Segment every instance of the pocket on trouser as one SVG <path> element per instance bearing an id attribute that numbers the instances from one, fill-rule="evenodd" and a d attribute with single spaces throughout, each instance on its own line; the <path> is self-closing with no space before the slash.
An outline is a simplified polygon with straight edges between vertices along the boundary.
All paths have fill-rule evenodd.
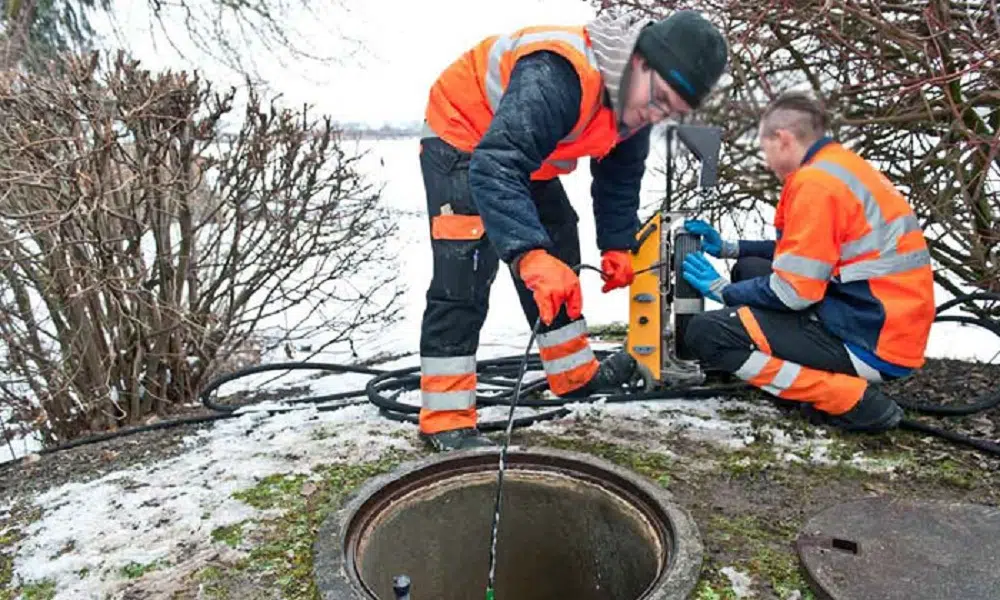
<path id="1" fill-rule="evenodd" d="M 442 214 L 431 218 L 431 238 L 434 266 L 431 297 L 451 302 L 484 304 L 489 295 L 489 291 L 496 274 L 498 260 L 486 237 L 481 218 L 477 215 Z"/>
<path id="2" fill-rule="evenodd" d="M 478 241 L 483 237 L 485 232 L 480 215 L 441 214 L 431 218 L 431 240 Z"/>

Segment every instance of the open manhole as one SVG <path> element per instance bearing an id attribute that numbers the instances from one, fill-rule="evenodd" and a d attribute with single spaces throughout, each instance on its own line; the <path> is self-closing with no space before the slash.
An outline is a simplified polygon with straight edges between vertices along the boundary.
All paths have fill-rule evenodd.
<path id="1" fill-rule="evenodd" d="M 695 523 L 685 511 L 674 505 L 668 493 L 642 477 L 590 456 L 563 451 L 510 449 L 505 477 L 496 579 L 496 600 L 660 600 L 688 598 L 698 579 L 702 558 L 702 547 Z M 324 600 L 393 600 L 392 578 L 403 573 L 412 581 L 412 600 L 467 600 L 484 598 L 488 575 L 490 532 L 496 491 L 497 451 L 472 451 L 444 454 L 406 465 L 365 485 L 342 510 L 329 516 L 320 529 L 315 549 L 314 569 L 318 587 Z"/>

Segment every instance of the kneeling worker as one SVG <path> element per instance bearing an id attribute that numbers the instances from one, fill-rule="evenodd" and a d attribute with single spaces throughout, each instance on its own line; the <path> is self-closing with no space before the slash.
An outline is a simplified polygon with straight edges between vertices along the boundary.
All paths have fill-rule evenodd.
<path id="1" fill-rule="evenodd" d="M 922 366 L 935 311 L 932 269 L 926 242 L 913 209 L 882 173 L 858 155 L 824 135 L 828 119 L 822 107 L 806 94 L 788 93 L 771 102 L 760 122 L 759 139 L 768 168 L 784 182 L 774 221 L 778 242 L 722 240 L 718 232 L 704 221 L 688 221 L 686 229 L 702 236 L 704 250 L 715 257 L 738 258 L 731 274 L 733 283 L 722 277 L 700 253 L 685 259 L 683 277 L 703 294 L 723 303 L 728 308 L 701 313 L 691 323 L 684 339 L 705 368 L 731 373 L 781 399 L 803 402 L 805 411 L 825 422 L 848 430 L 876 432 L 897 427 L 903 410 L 871 383 L 899 378 Z"/>

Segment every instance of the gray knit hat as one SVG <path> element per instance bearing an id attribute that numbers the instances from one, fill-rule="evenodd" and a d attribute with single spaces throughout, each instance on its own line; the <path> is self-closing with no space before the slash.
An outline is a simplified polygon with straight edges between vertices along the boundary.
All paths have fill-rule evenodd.
<path id="1" fill-rule="evenodd" d="M 720 31 L 698 12 L 691 10 L 683 10 L 674 13 L 667 18 L 649 25 L 641 31 L 635 48 L 658 74 L 693 108 L 697 108 L 715 85 L 725 69 L 728 57 L 728 47 Z"/>

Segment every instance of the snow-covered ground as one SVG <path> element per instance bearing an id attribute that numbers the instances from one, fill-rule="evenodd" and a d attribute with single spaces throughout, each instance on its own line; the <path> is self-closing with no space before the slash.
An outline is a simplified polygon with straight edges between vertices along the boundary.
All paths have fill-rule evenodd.
<path id="1" fill-rule="evenodd" d="M 194 559 L 211 543 L 211 530 L 256 516 L 256 510 L 232 498 L 232 492 L 252 486 L 265 475 L 294 472 L 307 473 L 314 464 L 371 460 L 390 448 L 409 448 L 416 443 L 414 426 L 383 419 L 371 404 L 318 413 L 314 406 L 268 418 L 252 412 L 202 428 L 191 440 L 192 449 L 174 458 L 113 473 L 91 482 L 66 484 L 34 499 L 43 516 L 28 527 L 14 564 L 15 577 L 21 581 L 53 580 L 59 598 L 105 598 L 126 583 L 119 569 L 131 562 L 148 563 L 165 560 L 177 566 Z M 557 434 L 583 419 L 610 436 L 628 436 L 628 430 L 670 432 L 736 449 L 765 433 L 787 460 L 826 462 L 829 442 L 821 431 L 793 438 L 778 427 L 752 426 L 750 420 L 777 414 L 774 409 L 730 400 L 675 401 L 606 405 L 600 403 L 571 405 L 572 413 L 562 420 L 534 425 L 537 430 Z M 385 201 L 400 211 L 399 236 L 387 243 L 387 250 L 398 258 L 398 269 L 408 289 L 401 321 L 354 346 L 363 357 L 389 351 L 404 356 L 380 367 L 401 368 L 416 365 L 424 292 L 430 273 L 430 253 L 415 139 L 367 143 L 373 152 L 365 159 L 373 175 L 385 181 Z M 480 358 L 522 354 L 530 335 L 508 274 L 501 273 L 492 290 L 490 312 L 481 334 Z M 221 392 L 258 388 L 266 380 L 270 388 L 307 380 L 316 395 L 362 388 L 368 377 L 350 374 L 305 380 L 312 373 L 298 372 L 277 379 L 272 373 L 229 383 Z M 628 304 L 625 290 L 602 294 L 598 275 L 586 272 L 582 277 L 585 313 L 590 324 L 628 321 Z M 929 355 L 990 360 L 1000 349 L 1000 342 L 971 330 L 963 334 L 961 345 L 943 341 L 955 327 L 934 327 Z M 589 200 L 589 174 L 585 164 L 563 182 L 579 213 L 583 258 L 589 264 L 599 265 Z M 662 188 L 662 180 L 647 176 L 643 200 L 651 201 Z M 347 352 L 341 347 L 310 360 L 348 362 Z M 505 418 L 505 408 L 484 409 L 483 419 Z M 741 411 L 736 417 L 719 415 L 722 408 Z M 418 403 L 417 394 L 408 394 L 401 401 Z M 649 161 L 662 162 L 662 155 L 654 151 Z M 22 442 L 18 454 L 32 449 Z M 287 360 L 273 355 L 264 361 Z"/>
<path id="2" fill-rule="evenodd" d="M 198 449 L 156 464 L 117 472 L 89 483 L 64 485 L 36 498 L 37 504 L 45 509 L 43 518 L 31 525 L 14 567 L 18 576 L 28 580 L 54 580 L 60 598 L 103 598 L 124 582 L 119 572 L 128 563 L 148 564 L 167 560 L 177 569 L 211 542 L 211 532 L 218 527 L 237 523 L 255 515 L 257 511 L 230 496 L 236 491 L 254 486 L 260 478 L 277 473 L 308 473 L 315 464 L 343 461 L 360 462 L 392 447 L 409 447 L 409 441 L 388 435 L 407 426 L 379 420 L 371 406 L 357 406 L 327 413 L 309 409 L 269 417 L 248 414 L 200 431 L 197 437 L 208 438 Z M 328 437 L 315 435 L 320 428 L 331 433 Z M 60 552 L 72 544 L 72 551 Z"/>

